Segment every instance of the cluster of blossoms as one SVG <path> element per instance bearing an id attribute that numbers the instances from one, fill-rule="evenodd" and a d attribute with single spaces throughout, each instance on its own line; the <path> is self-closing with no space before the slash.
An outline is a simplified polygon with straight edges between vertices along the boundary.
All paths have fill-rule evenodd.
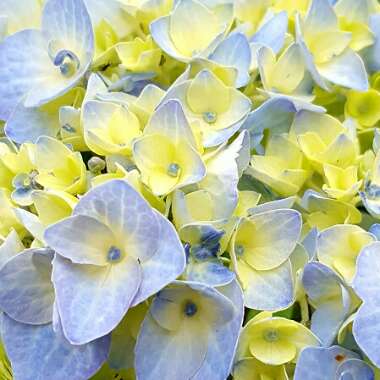
<path id="1" fill-rule="evenodd" d="M 5 380 L 158 380 L 371 380 L 380 375 L 380 223 L 380 89 L 380 4 L 373 0 L 0 0 L 0 379 Z"/>

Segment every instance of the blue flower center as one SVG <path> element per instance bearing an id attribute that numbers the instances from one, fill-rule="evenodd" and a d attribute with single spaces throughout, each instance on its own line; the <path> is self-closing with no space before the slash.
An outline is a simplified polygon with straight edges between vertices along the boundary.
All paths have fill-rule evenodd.
<path id="1" fill-rule="evenodd" d="M 77 56 L 73 52 L 64 49 L 59 51 L 54 58 L 53 62 L 55 66 L 58 66 L 63 76 L 69 77 L 73 76 L 80 66 L 80 62 Z"/>
<path id="2" fill-rule="evenodd" d="M 170 163 L 168 166 L 167 170 L 167 174 L 172 177 L 177 177 L 179 174 L 180 170 L 180 166 L 176 163 Z"/>
<path id="3" fill-rule="evenodd" d="M 214 112 L 204 112 L 203 114 L 203 118 L 206 123 L 211 124 L 215 123 L 217 119 L 217 114 Z"/>
<path id="4" fill-rule="evenodd" d="M 263 336 L 266 341 L 269 342 L 274 342 L 278 340 L 279 338 L 278 332 L 275 330 L 272 329 L 265 331 Z"/>
<path id="5" fill-rule="evenodd" d="M 242 256 L 244 253 L 244 248 L 241 244 L 237 244 L 235 247 L 235 252 L 237 256 Z"/>
<path id="6" fill-rule="evenodd" d="M 184 312 L 186 316 L 190 317 L 194 316 L 197 312 L 198 309 L 195 303 L 191 301 L 187 301 L 184 307 Z"/>
<path id="7" fill-rule="evenodd" d="M 121 256 L 121 250 L 118 248 L 114 246 L 111 246 L 108 251 L 107 256 L 107 260 L 110 262 L 116 262 L 120 260 Z"/>

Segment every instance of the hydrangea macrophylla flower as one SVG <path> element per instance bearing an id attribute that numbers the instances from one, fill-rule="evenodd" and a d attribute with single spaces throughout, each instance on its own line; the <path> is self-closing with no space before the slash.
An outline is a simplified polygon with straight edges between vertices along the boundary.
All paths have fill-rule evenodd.
<path id="1" fill-rule="evenodd" d="M 352 204 L 343 202 L 329 198 L 313 190 L 308 189 L 304 194 L 301 200 L 300 205 L 305 212 L 303 216 L 306 223 L 310 229 L 316 227 L 319 231 L 338 224 L 349 223 L 356 224 L 360 223 L 362 218 L 361 213 Z"/>
<path id="2" fill-rule="evenodd" d="M 73 376 L 78 379 L 86 379 L 97 371 L 108 355 L 110 340 L 107 336 L 92 342 L 85 346 L 71 346 L 64 337 L 60 327 L 59 318 L 52 324 L 54 304 L 54 290 L 51 281 L 51 263 L 54 253 L 49 249 L 29 249 L 18 254 L 9 259 L 0 269 L 2 286 L 0 293 L 0 308 L 4 313 L 1 322 L 2 338 L 12 366 L 14 376 L 20 380 L 42 379 L 50 377 L 53 372 L 57 379 L 64 379 L 68 376 Z M 42 362 L 41 357 L 45 358 Z"/>
<path id="3" fill-rule="evenodd" d="M 202 135 L 203 145 L 209 147 L 219 145 L 224 142 L 236 132 L 243 123 L 251 108 L 251 101 L 244 95 L 233 87 L 226 86 L 216 75 L 208 70 L 202 70 L 196 75 L 194 79 L 186 80 L 172 87 L 167 93 L 164 99 L 177 99 L 181 102 L 183 109 L 191 124 L 195 124 L 199 128 Z"/>
<path id="4" fill-rule="evenodd" d="M 296 116 L 290 132 L 290 136 L 295 136 L 302 151 L 317 171 L 323 174 L 323 164 L 329 164 L 340 167 L 345 168 L 355 163 L 358 152 L 358 146 L 356 141 L 351 136 L 348 129 L 332 116 L 325 114 L 315 113 L 307 111 L 300 111 Z"/>
<path id="5" fill-rule="evenodd" d="M 292 362 L 296 362 L 299 355 L 303 348 L 310 346 L 319 346 L 319 340 L 313 333 L 304 326 L 298 322 L 280 317 L 273 317 L 271 313 L 263 312 L 253 318 L 246 324 L 241 333 L 235 359 L 235 363 L 239 363 L 240 360 L 247 358 L 254 358 L 266 364 L 277 366 Z"/>
<path id="6" fill-rule="evenodd" d="M 331 268 L 341 275 L 348 284 L 351 284 L 356 270 L 356 264 L 357 258 L 363 248 L 377 239 L 374 236 L 358 226 L 346 224 L 347 225 L 335 225 L 322 231 L 318 237 L 317 244 L 317 250 L 318 260 Z"/>
<path id="7" fill-rule="evenodd" d="M 159 47 L 169 55 L 180 61 L 188 62 L 197 57 L 205 57 L 214 50 L 216 46 L 223 38 L 232 20 L 232 16 L 233 4 L 226 2 L 215 3 L 211 1 L 201 2 L 197 0 L 179 0 L 170 15 L 162 17 L 152 22 L 150 28 L 152 36 Z M 189 14 L 193 16 L 189 20 Z"/>
<path id="8" fill-rule="evenodd" d="M 301 216 L 297 211 L 289 209 L 279 209 L 256 214 L 241 219 L 231 240 L 230 251 L 233 267 L 242 285 L 244 295 L 245 305 L 250 308 L 260 310 L 274 310 L 285 309 L 294 301 L 294 288 L 291 264 L 289 258 L 295 248 L 300 235 L 302 225 Z"/>
<path id="9" fill-rule="evenodd" d="M 112 180 L 104 184 L 97 186 L 80 199 L 71 216 L 47 228 L 44 236 L 46 243 L 58 252 L 53 264 L 53 281 L 56 291 L 56 300 L 64 332 L 69 341 L 75 344 L 83 344 L 108 333 L 121 321 L 128 309 L 144 300 L 175 279 L 183 271 L 185 263 L 185 255 L 181 244 L 175 231 L 169 222 L 149 206 L 146 202 L 127 182 L 120 180 Z"/>
<path id="10" fill-rule="evenodd" d="M 325 164 L 323 167 L 325 179 L 325 183 L 322 188 L 330 197 L 347 202 L 350 202 L 357 194 L 362 185 L 363 181 L 358 179 L 358 166 L 349 166 L 346 168 L 341 168 L 333 165 Z"/>
<path id="11" fill-rule="evenodd" d="M 360 308 L 355 318 L 353 325 L 353 332 L 356 342 L 364 352 L 378 368 L 380 365 L 380 357 L 378 347 L 378 343 L 380 332 L 378 297 L 379 287 L 379 272 L 380 264 L 379 259 L 380 247 L 380 243 L 376 242 L 365 247 L 360 254 L 357 261 L 357 270 L 354 278 L 353 285 L 354 290 L 363 301 L 363 305 Z"/>
<path id="12" fill-rule="evenodd" d="M 198 182 L 204 177 L 206 172 L 204 164 L 197 150 L 197 144 L 195 138 L 183 112 L 180 102 L 172 100 L 160 106 L 152 116 L 148 124 L 144 130 L 143 136 L 135 141 L 133 145 L 133 157 L 137 166 L 141 173 L 143 182 L 150 188 L 155 195 L 165 195 L 177 188 Z"/>
<path id="13" fill-rule="evenodd" d="M 302 152 L 297 145 L 288 138 L 282 135 L 274 135 L 268 141 L 265 150 L 265 155 L 253 155 L 250 166 L 247 172 L 254 177 L 266 184 L 276 192 L 282 196 L 289 196 L 297 194 L 311 174 L 309 166 Z"/>
<path id="14" fill-rule="evenodd" d="M 375 125 L 380 119 L 379 106 L 380 108 L 380 93 L 373 89 L 371 89 L 365 92 L 354 91 L 352 90 L 347 93 L 347 101 L 345 105 L 345 112 L 350 116 L 354 118 L 359 122 L 361 126 L 366 127 L 371 127 Z"/>
<path id="15" fill-rule="evenodd" d="M 328 267 L 318 262 L 310 262 L 304 268 L 302 278 L 302 283 L 310 302 L 316 310 L 312 313 L 311 324 L 311 329 L 319 338 L 324 346 L 328 346 L 332 344 L 341 326 L 346 319 L 357 306 L 358 302 L 355 296 L 340 277 Z"/>
<path id="16" fill-rule="evenodd" d="M 332 346 L 328 348 L 318 347 L 307 347 L 301 352 L 295 369 L 294 380 L 343 380 L 347 378 L 366 380 L 374 380 L 374 374 L 372 368 L 365 362 L 360 359 L 358 354 L 338 346 Z"/>
<path id="17" fill-rule="evenodd" d="M 89 101 L 85 103 L 83 111 L 83 120 L 85 141 L 88 147 L 94 152 L 101 155 L 120 154 L 127 155 L 131 155 L 132 151 L 132 144 L 133 140 L 141 135 L 140 125 L 137 117 L 127 108 L 117 104 L 107 102 L 93 101 Z"/>
<path id="18" fill-rule="evenodd" d="M 83 193 L 86 188 L 86 167 L 79 152 L 74 152 L 71 150 L 60 141 L 46 136 L 42 136 L 36 141 L 35 150 L 32 155 L 32 161 L 38 173 L 35 177 L 35 181 L 46 189 L 65 191 L 72 194 Z"/>
<path id="19" fill-rule="evenodd" d="M 296 17 L 296 38 L 301 48 L 305 63 L 315 82 L 321 87 L 327 90 L 330 88 L 329 82 L 361 91 L 367 90 L 368 86 L 368 82 L 367 75 L 364 64 L 359 55 L 349 48 L 352 37 L 351 32 L 340 31 L 337 17 L 332 6 L 330 5 L 328 0 L 312 0 L 305 18 L 301 20 L 300 16 Z"/>
<path id="20" fill-rule="evenodd" d="M 39 106 L 65 93 L 77 83 L 85 73 L 90 65 L 93 53 L 93 38 L 91 22 L 85 6 L 82 0 L 48 0 L 44 7 L 42 15 L 42 30 L 31 29 L 23 30 L 6 38 L 0 47 L 0 60 L 6 63 L 0 69 L 1 84 L 0 89 L 0 118 L 7 119 L 16 105 L 21 101 L 28 107 L 34 107 Z"/>
<path id="21" fill-rule="evenodd" d="M 162 290 L 154 299 L 141 328 L 135 351 L 136 359 L 135 364 L 137 377 L 142 380 L 155 379 L 158 375 L 175 379 L 209 379 L 223 380 L 228 376 L 233 358 L 243 317 L 243 304 L 241 290 L 235 281 L 228 285 L 223 287 L 214 288 L 194 282 L 178 281 Z M 145 355 L 148 349 L 151 355 Z"/>

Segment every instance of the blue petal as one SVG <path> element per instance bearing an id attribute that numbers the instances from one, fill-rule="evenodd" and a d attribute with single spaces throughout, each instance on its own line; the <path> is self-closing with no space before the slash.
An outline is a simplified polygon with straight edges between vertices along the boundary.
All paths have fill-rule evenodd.
<path id="1" fill-rule="evenodd" d="M 156 242 L 157 249 L 155 254 L 148 260 L 142 263 L 142 281 L 134 300 L 132 306 L 136 305 L 151 296 L 176 279 L 185 270 L 186 261 L 185 252 L 174 227 L 168 220 L 159 213 L 154 210 L 159 226 L 159 238 Z"/>
<path id="2" fill-rule="evenodd" d="M 357 359 L 350 359 L 345 361 L 338 367 L 336 375 L 338 379 L 345 380 L 357 379 L 364 380 L 375 380 L 375 375 L 373 369 L 365 362 L 361 360 Z"/>
<path id="3" fill-rule="evenodd" d="M 375 40 L 374 44 L 367 49 L 364 50 L 364 56 L 368 69 L 371 73 L 376 72 L 380 70 L 380 58 L 378 52 L 380 48 L 380 14 L 376 13 L 371 15 L 369 19 L 369 26 L 371 30 L 375 36 Z"/>
<path id="4" fill-rule="evenodd" d="M 60 333 L 54 333 L 51 323 L 39 326 L 33 326 L 19 323 L 4 315 L 2 316 L 2 336 L 5 346 L 7 354 L 11 362 L 14 378 L 18 380 L 27 380 L 46 379 L 65 380 L 69 379 L 82 380 L 86 380 L 96 373 L 106 359 L 108 354 L 110 342 L 109 335 L 83 346 L 71 346 Z"/>
<path id="5" fill-rule="evenodd" d="M 333 346 L 329 348 L 315 347 L 307 347 L 301 351 L 301 353 L 298 359 L 295 371 L 294 380 L 330 380 L 337 379 L 336 374 L 338 367 L 347 360 L 359 358 L 357 354 L 338 346 Z"/>
<path id="6" fill-rule="evenodd" d="M 113 330 L 123 318 L 130 306 L 141 282 L 141 270 L 139 264 L 132 258 L 126 258 L 119 263 L 102 266 L 74 264 L 56 254 L 53 264 L 53 281 L 56 292 L 56 300 L 64 334 L 71 344 L 84 344 L 107 334 Z"/>
<path id="7" fill-rule="evenodd" d="M 154 256 L 157 250 L 157 241 L 161 241 L 159 233 L 159 222 L 157 217 L 150 206 L 134 188 L 125 181 L 121 180 L 113 180 L 105 183 L 94 188 L 81 198 L 73 211 L 73 215 L 83 215 L 91 217 L 107 225 L 117 238 L 125 238 L 128 248 L 128 253 L 138 259 L 142 262 Z"/>
<path id="8" fill-rule="evenodd" d="M 76 215 L 64 219 L 50 226 L 45 230 L 44 239 L 47 244 L 59 254 L 77 264 L 89 264 L 103 266 L 107 264 L 107 251 L 115 244 L 116 238 L 108 226 L 91 217 L 83 215 Z"/>
<path id="9" fill-rule="evenodd" d="M 250 40 L 250 42 L 258 43 L 266 46 L 272 49 L 276 54 L 280 51 L 284 44 L 285 40 L 286 33 L 288 28 L 288 19 L 287 12 L 283 11 L 276 14 L 268 21 L 254 34 Z"/>
<path id="10" fill-rule="evenodd" d="M 228 284 L 235 279 L 235 274 L 223 265 L 217 261 L 213 262 L 207 261 L 200 263 L 192 263 L 188 264 L 186 273 L 188 282 L 191 281 L 204 283 L 210 286 L 220 286 Z"/>
<path id="11" fill-rule="evenodd" d="M 14 111 L 8 119 L 5 128 L 5 132 L 8 138 L 19 144 L 26 142 L 31 142 L 35 143 L 40 136 L 44 135 L 52 137 L 56 137 L 60 127 L 58 112 L 51 112 L 51 109 L 47 110 L 43 108 L 25 107 L 22 102 L 19 102 Z"/>
<path id="12" fill-rule="evenodd" d="M 17 321 L 30 324 L 44 324 L 50 322 L 52 319 L 54 296 L 54 290 L 51 281 L 51 261 L 53 257 L 53 251 L 46 249 L 31 249 L 22 252 L 10 259 L 0 270 L 0 308 L 12 318 Z"/>
<path id="13" fill-rule="evenodd" d="M 225 66 L 236 68 L 238 73 L 235 85 L 237 89 L 246 85 L 250 79 L 249 73 L 248 73 L 251 61 L 251 50 L 247 39 L 243 33 L 233 33 L 220 43 L 215 50 L 209 57 L 209 59 Z"/>
<path id="14" fill-rule="evenodd" d="M 283 133 L 288 132 L 292 123 L 296 109 L 292 102 L 286 99 L 278 99 L 274 98 L 267 101 L 250 113 L 241 128 L 249 131 L 251 136 L 254 134 L 261 133 L 266 129 L 272 130 L 276 133 Z"/>
<path id="15" fill-rule="evenodd" d="M 0 67 L 0 119 L 7 120 L 17 105 L 28 91 L 38 85 L 39 77 L 37 74 L 46 67 L 52 65 L 46 51 L 46 42 L 41 32 L 37 30 L 23 30 L 10 36 L 3 41 L 0 46 L 0 60 L 2 64 Z"/>
<path id="16" fill-rule="evenodd" d="M 345 288 L 342 280 L 328 267 L 318 262 L 313 262 L 306 265 L 303 273 L 302 282 L 306 292 L 312 302 L 316 308 L 312 316 L 311 325 L 311 329 L 318 337 L 324 346 L 330 346 L 334 340 L 341 326 L 350 313 L 350 308 L 351 304 L 349 291 Z"/>
<path id="17" fill-rule="evenodd" d="M 369 86 L 368 79 L 364 63 L 359 55 L 350 49 L 346 49 L 343 53 L 326 63 L 319 65 L 318 68 L 319 73 L 326 79 L 336 84 L 359 91 L 367 91 Z"/>
<path id="18" fill-rule="evenodd" d="M 293 303 L 295 298 L 292 269 L 289 260 L 288 260 L 276 268 L 264 271 L 257 271 L 252 268 L 247 282 L 244 287 L 244 299 L 246 307 L 257 310 L 276 311 L 285 309 Z"/>
<path id="19" fill-rule="evenodd" d="M 380 242 L 375 242 L 363 248 L 357 259 L 356 272 L 353 282 L 353 287 L 355 291 L 364 302 L 369 302 L 376 299 L 380 290 L 380 284 L 378 278 L 380 267 Z"/>
<path id="20" fill-rule="evenodd" d="M 371 225 L 368 231 L 369 232 L 373 234 L 375 237 L 376 235 L 377 240 L 380 240 L 380 225 L 379 223 L 375 223 Z"/>

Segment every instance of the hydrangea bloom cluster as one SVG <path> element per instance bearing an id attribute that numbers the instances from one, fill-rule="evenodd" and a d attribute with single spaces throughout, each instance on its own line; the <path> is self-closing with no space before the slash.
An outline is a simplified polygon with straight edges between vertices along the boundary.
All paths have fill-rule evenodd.
<path id="1" fill-rule="evenodd" d="M 0 379 L 5 380 L 227 380 L 371 380 L 380 377 L 380 6 L 376 0 L 0 0 Z"/>

